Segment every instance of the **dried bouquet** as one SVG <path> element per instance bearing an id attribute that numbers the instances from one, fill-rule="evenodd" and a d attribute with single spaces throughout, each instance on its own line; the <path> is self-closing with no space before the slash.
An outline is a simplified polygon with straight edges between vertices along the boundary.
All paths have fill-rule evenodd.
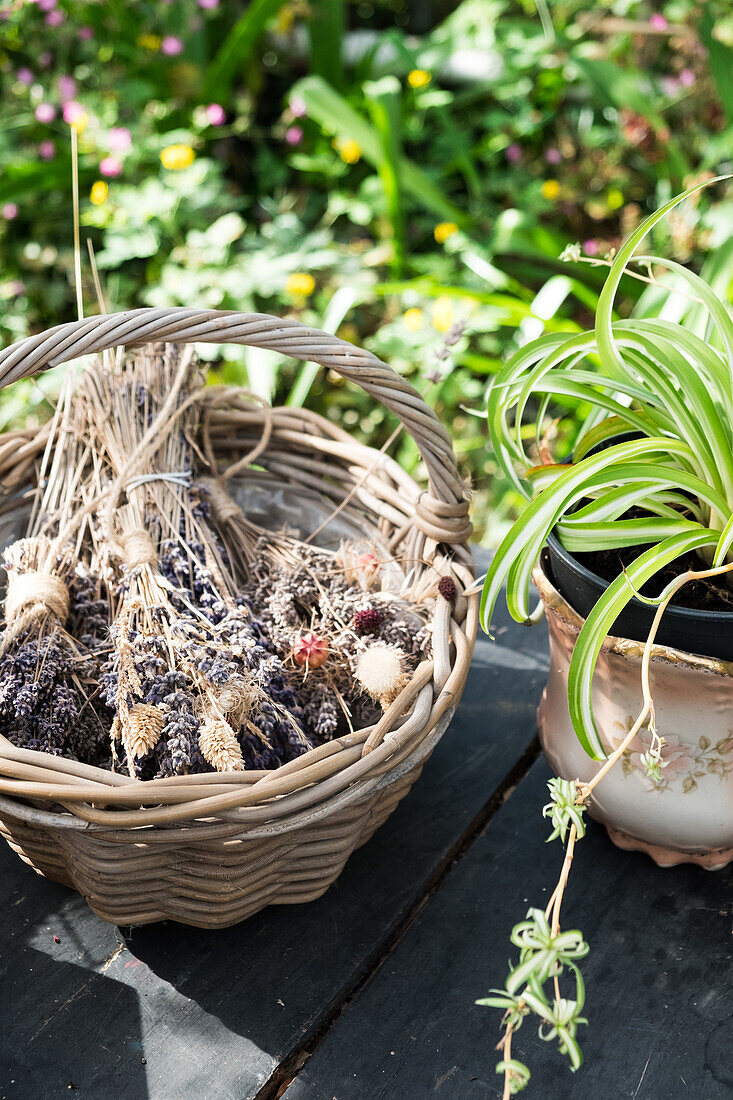
<path id="1" fill-rule="evenodd" d="M 452 600 L 449 577 L 418 593 L 378 546 L 343 543 L 336 552 L 315 547 L 285 532 L 265 532 L 246 517 L 207 456 L 202 410 L 213 399 L 190 352 L 160 345 L 129 356 L 109 356 L 67 382 L 50 430 L 27 536 L 5 549 L 4 561 L 8 576 L 4 632 L 0 641 L 0 730 L 12 743 L 126 772 L 143 780 L 189 773 L 276 768 L 325 740 L 371 722 L 394 701 L 432 645 L 422 611 L 427 599 Z"/>

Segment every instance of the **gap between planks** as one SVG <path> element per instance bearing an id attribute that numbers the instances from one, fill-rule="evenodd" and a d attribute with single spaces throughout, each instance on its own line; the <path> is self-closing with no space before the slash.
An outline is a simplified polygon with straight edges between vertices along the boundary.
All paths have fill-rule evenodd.
<path id="1" fill-rule="evenodd" d="M 337 1002 L 311 1029 L 299 1046 L 282 1060 L 268 1080 L 254 1096 L 254 1100 L 279 1100 L 321 1044 L 332 1027 L 347 1010 L 394 950 L 433 896 L 440 888 L 451 871 L 462 859 L 481 835 L 541 754 L 539 739 L 535 736 L 519 759 L 466 828 L 426 881 L 411 904 L 367 959 Z"/>

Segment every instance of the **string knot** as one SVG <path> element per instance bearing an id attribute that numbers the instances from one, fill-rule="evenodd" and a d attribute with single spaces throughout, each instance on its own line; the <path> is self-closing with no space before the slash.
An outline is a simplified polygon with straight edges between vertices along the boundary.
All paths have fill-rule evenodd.
<path id="1" fill-rule="evenodd" d="M 241 517 L 241 509 L 226 490 L 218 479 L 206 478 L 200 482 L 208 494 L 210 505 L 215 519 L 220 523 L 224 524 Z"/>
<path id="2" fill-rule="evenodd" d="M 22 615 L 35 617 L 50 612 L 63 623 L 66 619 L 69 611 L 70 599 L 68 587 L 59 577 L 47 572 L 33 572 L 19 573 L 12 571 L 8 577 L 8 588 L 5 603 L 6 624 L 11 625 Z"/>
<path id="3" fill-rule="evenodd" d="M 136 528 L 125 534 L 121 540 L 123 560 L 128 569 L 132 570 L 147 565 L 157 565 L 158 557 L 153 543 L 147 531 L 141 528 Z"/>

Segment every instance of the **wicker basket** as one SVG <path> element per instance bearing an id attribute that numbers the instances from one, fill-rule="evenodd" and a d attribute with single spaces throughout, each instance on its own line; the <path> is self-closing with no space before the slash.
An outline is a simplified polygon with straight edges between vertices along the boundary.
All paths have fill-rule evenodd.
<path id="1" fill-rule="evenodd" d="M 422 573 L 452 574 L 460 594 L 453 607 L 439 598 L 433 617 L 433 658 L 420 664 L 410 683 L 374 726 L 324 744 L 273 772 L 242 772 L 183 776 L 146 782 L 0 742 L 0 830 L 17 853 L 40 873 L 80 891 L 96 914 L 111 922 L 129 926 L 168 919 L 206 928 L 230 926 L 272 903 L 296 903 L 318 898 L 338 876 L 351 852 L 370 838 L 412 786 L 450 720 L 467 676 L 477 622 L 477 596 L 462 594 L 474 581 L 467 499 L 456 471 L 450 438 L 418 394 L 390 368 L 372 355 L 321 331 L 266 315 L 170 308 L 137 310 L 66 324 L 14 344 L 0 354 L 0 384 L 5 385 L 51 366 L 117 346 L 139 346 L 152 341 L 236 343 L 265 348 L 320 364 L 357 383 L 399 417 L 416 442 L 428 471 L 429 489 L 423 492 L 391 458 L 355 442 L 341 429 L 302 408 L 262 409 L 241 391 L 212 389 L 204 424 L 205 449 L 220 471 L 245 468 L 256 456 L 259 474 L 274 485 L 312 490 L 370 530 L 393 553 Z M 45 433 L 17 432 L 0 438 L 0 514 L 17 509 L 18 492 L 34 484 Z"/>

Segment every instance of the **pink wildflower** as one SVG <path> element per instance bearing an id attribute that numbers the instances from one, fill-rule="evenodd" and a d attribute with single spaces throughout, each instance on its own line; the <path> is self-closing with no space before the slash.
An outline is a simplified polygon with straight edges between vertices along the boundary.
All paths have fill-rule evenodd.
<path id="1" fill-rule="evenodd" d="M 176 56 L 183 53 L 184 45 L 181 39 L 175 36 L 170 35 L 163 38 L 160 48 L 161 53 L 167 56 Z"/>
<path id="2" fill-rule="evenodd" d="M 63 107 L 62 113 L 64 121 L 68 124 L 72 124 L 86 114 L 85 110 L 82 104 L 74 100 L 70 100 L 65 103 Z"/>
<path id="3" fill-rule="evenodd" d="M 66 75 L 61 75 L 58 80 L 59 96 L 62 104 L 67 102 L 75 97 L 77 89 L 76 81 L 70 76 Z"/>
<path id="4" fill-rule="evenodd" d="M 102 159 L 99 168 L 101 175 L 110 178 L 118 177 L 123 172 L 123 166 L 121 161 L 117 157 L 109 156 Z"/>
<path id="5" fill-rule="evenodd" d="M 35 110 L 35 118 L 42 123 L 50 123 L 56 118 L 56 109 L 52 104 L 45 102 L 38 104 Z"/>
<path id="6" fill-rule="evenodd" d="M 107 145 L 110 151 L 125 153 L 131 148 L 132 142 L 130 130 L 124 127 L 112 127 L 107 134 Z"/>
<path id="7" fill-rule="evenodd" d="M 222 125 L 225 121 L 226 115 L 223 107 L 217 103 L 211 103 L 206 108 L 206 116 L 209 123 L 214 126 Z"/>

